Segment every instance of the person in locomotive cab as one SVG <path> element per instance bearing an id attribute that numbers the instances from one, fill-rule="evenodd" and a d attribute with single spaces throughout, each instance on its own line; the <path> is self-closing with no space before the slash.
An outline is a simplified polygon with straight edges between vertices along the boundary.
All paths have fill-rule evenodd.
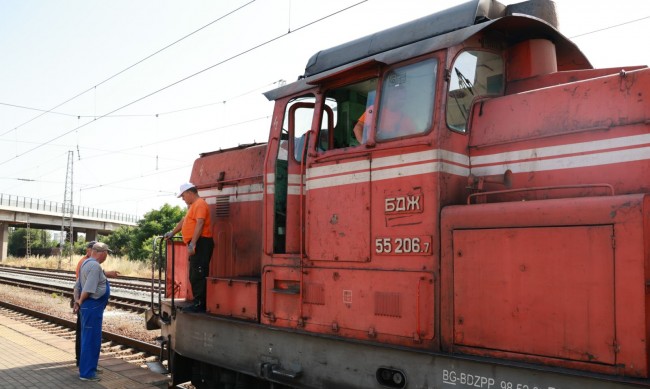
<path id="1" fill-rule="evenodd" d="M 376 139 L 383 140 L 395 138 L 411 134 L 416 130 L 416 126 L 405 110 L 408 96 L 406 92 L 405 81 L 393 80 L 389 75 L 386 85 L 383 89 L 376 132 Z M 366 110 L 359 118 L 353 130 L 355 137 L 360 144 L 367 142 L 368 123 L 372 122 L 374 106 L 369 106 Z"/>
<path id="2" fill-rule="evenodd" d="M 353 129 L 354 135 L 359 144 L 364 144 L 367 140 L 367 134 L 370 122 L 372 122 L 374 108 L 371 104 L 359 118 Z"/>
<path id="3" fill-rule="evenodd" d="M 81 314 L 81 343 L 79 363 L 79 378 L 83 381 L 99 381 L 98 372 L 98 362 L 101 346 L 103 313 L 110 295 L 110 285 L 106 276 L 102 270 L 101 265 L 107 258 L 110 251 L 109 247 L 104 243 L 98 242 L 93 245 L 90 257 L 83 262 L 80 268 L 79 276 L 74 288 L 74 312 Z"/>
<path id="4" fill-rule="evenodd" d="M 183 199 L 189 208 L 185 217 L 169 232 L 164 235 L 164 239 L 169 239 L 180 231 L 183 240 L 187 245 L 190 264 L 190 281 L 194 300 L 192 305 L 182 310 L 189 312 L 203 312 L 206 308 L 206 279 L 209 269 L 209 264 L 214 247 L 212 232 L 210 212 L 207 203 L 198 194 L 197 188 L 191 183 L 185 183 L 180 186 L 180 193 L 178 197 Z"/>
<path id="5" fill-rule="evenodd" d="M 400 76 L 396 74 L 387 78 L 388 84 L 383 90 L 378 121 L 376 126 L 376 139 L 383 140 L 395 138 L 412 134 L 416 131 L 416 126 L 407 112 L 408 97 L 405 76 Z"/>

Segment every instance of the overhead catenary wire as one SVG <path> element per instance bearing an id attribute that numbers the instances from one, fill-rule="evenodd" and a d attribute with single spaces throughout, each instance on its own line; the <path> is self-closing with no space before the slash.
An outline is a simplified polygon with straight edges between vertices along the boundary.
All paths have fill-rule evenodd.
<path id="1" fill-rule="evenodd" d="M 225 104 L 237 99 L 251 94 L 258 91 L 263 88 L 278 84 L 285 80 L 279 80 L 256 87 L 247 91 L 222 100 L 204 104 L 176 109 L 163 112 L 153 113 L 134 114 L 112 115 L 107 115 L 103 118 L 117 118 L 140 117 L 155 117 L 183 112 L 212 106 L 220 104 Z M 77 114 L 58 112 L 32 107 L 23 106 L 9 103 L 0 102 L 0 105 L 16 108 L 36 111 L 41 112 L 69 117 L 74 117 L 79 119 L 86 118 L 96 119 L 98 115 Z M 10 140 L 0 139 L 0 142 Z M 21 143 L 25 141 L 17 141 Z"/>
<path id="2" fill-rule="evenodd" d="M 104 80 L 92 87 L 85 90 L 50 109 L 44 109 L 9 103 L 4 102 L 0 102 L 0 105 L 10 107 L 41 112 L 43 114 L 51 114 L 71 117 L 84 118 L 97 118 L 97 115 L 86 115 L 53 111 L 57 108 L 73 100 L 107 82 L 121 74 L 156 55 L 187 38 L 248 5 L 257 0 L 253 0 L 233 11 L 209 23 L 173 42 Z M 173 110 L 165 112 L 145 114 L 109 115 L 103 115 L 103 117 L 143 117 L 160 115 L 164 115 L 221 104 L 250 93 L 260 88 L 256 88 L 250 91 L 225 100 L 181 109 Z M 575 35 L 568 37 L 573 39 L 642 21 L 650 18 L 650 16 L 645 16 L 636 19 Z M 0 137 L 4 136 L 9 132 L 13 131 L 42 116 L 43 115 L 39 115 L 3 133 Z M 289 15 L 289 24 L 288 33 L 291 32 Z"/>
<path id="3" fill-rule="evenodd" d="M 99 184 L 92 186 L 90 186 L 83 189 L 87 190 L 111 186 L 118 183 L 121 183 L 130 181 L 135 180 L 166 173 L 177 170 L 187 168 L 192 166 L 192 164 L 187 164 L 185 165 L 171 168 L 164 170 L 155 170 L 148 174 L 141 174 L 125 178 L 115 181 L 108 183 Z"/>
<path id="4" fill-rule="evenodd" d="M 171 138 L 160 140 L 148 144 L 145 146 L 151 146 L 157 144 L 170 142 L 196 135 L 224 129 L 230 127 L 241 125 L 270 118 L 268 116 L 264 116 L 226 125 L 190 133 Z M 85 184 L 84 190 L 95 189 L 109 187 L 124 189 L 124 187 L 118 187 L 113 184 L 117 183 L 131 181 L 136 179 L 140 179 L 185 168 L 193 166 L 191 164 L 178 167 L 174 167 L 164 171 L 154 170 L 149 173 L 142 174 L 110 183 L 99 184 L 95 185 L 90 185 Z M 85 159 L 88 159 L 104 157 L 109 154 L 118 153 L 122 153 L 125 151 L 145 147 L 142 145 L 138 146 L 135 146 L 125 149 L 110 152 L 100 155 L 93 155 Z M 56 170 L 61 170 L 61 168 L 57 168 Z M 48 197 L 56 196 L 54 194 Z"/>
<path id="5" fill-rule="evenodd" d="M 172 142 L 180 139 L 224 129 L 270 118 L 270 116 L 263 116 L 244 121 L 199 131 L 184 134 L 176 137 L 158 140 L 144 145 L 133 146 L 125 149 L 109 151 L 106 149 L 104 154 L 93 154 L 84 158 L 85 160 L 97 158 L 102 158 L 112 154 L 137 155 L 126 152 L 130 150 L 140 149 L 158 144 Z M 49 175 L 56 171 L 63 170 L 62 166 L 56 168 L 33 179 L 20 179 L 12 177 L 0 177 L 2 179 L 34 182 L 47 183 L 62 183 L 62 181 L 58 181 L 38 180 L 44 176 Z M 146 178 L 158 174 L 158 168 L 149 174 L 142 174 L 126 181 L 138 178 Z M 87 185 L 84 190 L 106 187 L 111 187 L 115 188 L 115 186 L 110 184 L 101 184 L 88 187 Z M 60 194 L 56 194 L 41 196 L 38 198 L 46 199 Z M 173 168 L 164 172 L 179 170 L 179 168 Z M 15 188 L 25 183 L 22 182 L 12 187 Z M 180 162 L 184 161 L 167 158 L 166 159 Z M 192 165 L 183 165 L 181 168 L 191 166 Z M 137 154 L 139 157 L 143 154 Z"/>
<path id="6" fill-rule="evenodd" d="M 176 192 L 167 191 L 158 189 L 144 188 L 139 188 L 129 187 L 117 185 L 104 185 L 102 186 L 92 185 L 85 183 L 79 183 L 82 187 L 78 190 L 81 191 L 100 189 L 110 187 L 114 189 L 118 189 L 124 191 L 144 192 L 165 194 L 166 195 L 172 195 Z M 47 199 L 61 195 L 58 193 L 52 193 L 40 197 L 40 199 Z M 61 184 L 63 182 L 57 182 L 57 184 Z M 185 165 L 180 168 L 186 167 Z M 120 199 L 116 201 L 121 201 Z"/>
<path id="7" fill-rule="evenodd" d="M 6 160 L 0 162 L 0 166 L 30 153 L 50 143 L 101 119 L 132 105 L 148 98 L 179 84 L 235 59 L 298 31 L 320 22 L 328 18 L 350 9 L 368 1 L 369 0 L 361 0 L 361 1 L 320 18 L 297 28 L 291 32 L 284 33 L 270 39 L 238 53 L 203 69 L 156 90 L 97 117 L 96 120 L 86 123 L 67 131 L 24 152 Z"/>
<path id="8" fill-rule="evenodd" d="M 101 154 L 94 154 L 84 159 L 90 159 L 102 157 L 113 154 L 136 155 L 140 157 L 144 157 L 155 158 L 156 160 L 163 159 L 181 162 L 177 159 L 164 157 L 160 159 L 159 155 L 154 155 L 148 156 L 141 153 L 136 154 L 132 153 L 127 153 L 127 151 L 145 148 L 151 145 L 160 144 L 188 137 L 193 135 L 205 133 L 217 130 L 239 125 L 267 118 L 269 117 L 267 116 L 260 118 L 254 118 L 243 122 L 235 123 L 193 133 L 186 134 L 181 136 L 168 139 L 155 141 L 149 144 L 139 145 L 120 150 L 114 150 L 112 151 L 93 148 L 87 148 L 85 149 L 104 152 Z M 209 104 L 210 105 L 224 103 L 246 95 L 265 87 L 273 85 L 283 81 L 282 80 L 264 84 L 258 87 L 232 97 L 221 102 Z M 160 113 L 160 115 L 170 114 L 200 108 L 207 105 L 190 107 L 172 111 Z M 42 143 L 38 142 L 19 141 L 17 142 L 40 145 Z M 70 146 L 61 144 L 59 146 L 67 149 Z M 53 173 L 52 170 L 51 172 L 38 176 L 40 177 Z M 62 169 L 60 167 L 54 170 L 57 171 Z M 146 116 L 154 116 L 154 114 L 150 114 Z M 46 182 L 42 180 L 37 180 L 40 182 Z M 24 183 L 20 183 L 19 185 L 24 185 Z M 68 115 L 71 116 L 79 116 L 77 115 Z M 51 183 L 55 181 L 47 181 Z M 16 188 L 17 186 L 12 187 Z"/>
<path id="9" fill-rule="evenodd" d="M 22 105 L 0 102 L 0 105 L 10 107 L 40 112 L 45 113 L 70 117 L 79 117 L 79 115 L 54 111 L 53 109 L 48 110 L 31 107 L 26 106 Z M 23 127 L 21 125 L 9 131 L 17 130 L 19 127 Z M 7 134 L 8 132 L 5 132 L 3 135 Z M 80 116 L 83 117 L 88 117 L 86 116 Z M 27 122 L 22 125 L 29 123 Z"/>
<path id="10" fill-rule="evenodd" d="M 109 150 L 92 147 L 83 146 L 85 150 L 92 151 L 105 152 L 102 155 L 121 153 L 128 156 L 129 155 L 141 157 L 145 157 L 154 159 L 158 156 L 156 155 L 130 154 L 123 151 L 133 149 L 135 148 L 148 146 L 148 144 L 126 149 L 118 150 Z M 6 141 L 7 142 L 39 145 L 43 142 L 29 141 L 18 141 L 10 140 L 12 141 L 4 140 L 0 139 L 0 142 Z M 68 144 L 56 143 L 58 144 L 50 144 L 50 146 L 58 147 L 68 149 L 71 147 L 73 147 Z M 167 157 L 158 157 L 161 159 L 180 162 L 181 160 L 175 158 Z M 33 170 L 41 165 L 37 165 L 36 167 L 31 167 L 20 171 L 22 172 Z M 45 161 L 44 163 L 48 162 L 57 158 L 58 156 Z M 91 155 L 91 156 L 83 158 L 86 159 L 91 159 L 95 157 Z M 157 141 L 150 144 L 157 144 L 162 142 Z"/>
<path id="11" fill-rule="evenodd" d="M 58 112 L 53 110 L 68 102 L 107 82 L 148 59 L 194 34 L 204 29 L 236 11 L 237 11 L 255 1 L 253 0 L 244 5 L 190 33 L 133 64 L 94 86 L 80 93 L 50 109 L 44 109 L 9 103 L 4 102 L 0 102 L 0 105 L 22 109 L 37 111 L 42 113 L 81 118 L 97 118 L 97 115 L 89 115 Z M 220 101 L 179 109 L 156 113 L 113 115 L 102 115 L 102 118 L 119 117 L 145 117 L 170 114 L 207 107 L 228 102 L 251 93 L 263 87 L 261 86 L 239 95 Z M 569 37 L 573 39 L 642 21 L 650 18 L 650 16 L 647 16 L 609 26 L 575 35 Z M 0 135 L 1 137 L 12 131 L 17 129 L 43 115 L 40 115 Z M 294 30 L 295 32 L 306 25 Z M 291 32 L 290 26 L 287 33 Z M 271 85 L 278 82 L 275 82 L 267 85 Z"/>
<path id="12" fill-rule="evenodd" d="M 129 198 L 129 201 L 133 201 L 137 202 L 153 198 L 164 197 L 175 196 L 176 194 L 172 192 L 159 191 L 157 194 L 138 197 L 136 198 Z M 97 203 L 96 206 L 104 206 L 108 204 L 122 203 L 126 200 L 120 200 L 114 199 L 114 200 L 102 202 Z"/>
<path id="13" fill-rule="evenodd" d="M 225 14 L 205 25 L 191 32 L 138 61 L 116 73 L 95 85 L 58 104 L 49 110 L 43 112 L 39 115 L 15 127 L 0 134 L 1 137 L 37 119 L 59 107 L 75 99 L 100 86 L 149 59 L 188 38 L 193 35 L 218 22 L 255 2 L 257 0 L 253 0 Z"/>
<path id="14" fill-rule="evenodd" d="M 157 113 L 145 114 L 116 115 L 106 114 L 100 116 L 92 115 L 82 115 L 57 112 L 53 110 L 114 78 L 120 74 L 134 67 L 157 54 L 215 23 L 227 16 L 239 10 L 255 1 L 253 0 L 244 5 L 190 33 L 128 67 L 70 99 L 49 110 L 45 110 L 36 108 L 7 103 L 0 102 L 1 105 L 31 110 L 39 111 L 44 114 L 49 113 L 71 117 L 84 118 L 131 117 L 146 117 L 151 116 L 155 117 L 165 115 L 197 109 L 224 103 L 246 95 L 263 87 L 262 86 L 222 101 Z M 176 82 L 168 86 L 121 107 L 114 111 L 120 110 L 166 89 L 221 64 L 287 35 L 292 32 L 290 28 L 288 32 L 232 57 Z M 572 36 L 572 39 L 641 21 L 650 18 L 650 15 L 637 19 Z M 297 28 L 294 32 L 306 27 L 358 5 L 369 0 L 364 0 L 345 8 Z M 86 125 L 81 125 L 73 130 L 77 130 Z M 69 134 L 65 133 L 53 140 Z M 50 144 L 46 142 L 37 144 L 41 145 Z M 24 152 L 26 153 L 31 152 L 37 148 Z M 16 129 L 28 122 L 14 128 Z M 4 132 L 0 137 L 8 133 Z M 3 164 L 8 161 L 0 163 Z"/>
<path id="15" fill-rule="evenodd" d="M 249 90 L 224 100 L 216 102 L 200 105 L 179 109 L 163 112 L 156 114 L 157 117 L 160 116 L 172 114 L 202 108 L 219 104 L 225 104 L 234 100 L 251 94 L 263 88 L 278 84 L 285 80 L 278 80 Z"/>
<path id="16" fill-rule="evenodd" d="M 190 133 L 186 133 L 175 137 L 163 139 L 141 145 L 138 145 L 114 151 L 107 152 L 106 154 L 96 155 L 91 156 L 86 158 L 87 159 L 104 157 L 107 155 L 115 153 L 123 153 L 130 150 L 140 149 L 151 146 L 159 144 L 167 143 L 194 136 L 204 134 L 211 132 L 254 122 L 270 118 L 270 116 L 266 116 L 258 117 L 238 122 L 216 127 L 198 131 Z"/>
<path id="17" fill-rule="evenodd" d="M 39 180 L 39 178 L 49 175 L 59 170 L 63 170 L 63 166 L 59 166 L 51 170 L 36 177 L 27 178 L 27 177 L 19 178 L 21 179 L 16 178 L 17 181 L 21 181 L 15 185 L 11 186 L 7 189 L 2 190 L 4 191 L 17 188 L 30 182 L 49 183 L 63 183 L 60 181 L 55 181 Z M 67 155 L 67 149 L 66 152 L 58 154 L 51 158 L 41 163 L 37 168 L 48 166 L 48 163 L 56 160 L 60 160 L 63 156 Z M 32 168 L 25 169 L 18 171 L 12 172 L 17 176 L 22 176 L 26 172 L 34 170 L 33 166 Z M 2 179 L 13 180 L 12 178 L 8 177 L 1 178 Z"/>
<path id="18" fill-rule="evenodd" d="M 634 23 L 642 21 L 648 19 L 650 19 L 650 16 L 646 16 L 641 18 L 640 18 L 621 23 L 609 26 L 595 30 L 575 35 L 571 36 L 570 39 L 573 39 L 584 36 L 600 32 L 615 28 Z"/>

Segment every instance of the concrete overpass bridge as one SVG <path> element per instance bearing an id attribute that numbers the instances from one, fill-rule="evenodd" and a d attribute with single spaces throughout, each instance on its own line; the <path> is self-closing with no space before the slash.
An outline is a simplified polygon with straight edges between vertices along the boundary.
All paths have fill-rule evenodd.
<path id="1" fill-rule="evenodd" d="M 0 193 L 0 261 L 7 257 L 8 239 L 8 227 L 26 228 L 28 226 L 35 229 L 60 230 L 63 218 L 64 204 L 62 203 Z M 86 240 L 96 240 L 98 234 L 107 235 L 121 226 L 135 226 L 138 220 L 137 216 L 94 208 L 75 206 L 73 210 L 73 235 L 75 242 L 79 231 L 86 234 Z"/>

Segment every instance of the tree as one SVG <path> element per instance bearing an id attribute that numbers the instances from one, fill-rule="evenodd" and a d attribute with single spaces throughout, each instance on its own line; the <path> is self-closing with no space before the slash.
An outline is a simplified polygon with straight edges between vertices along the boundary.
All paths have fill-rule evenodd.
<path id="1" fill-rule="evenodd" d="M 51 237 L 45 230 L 29 229 L 30 247 L 33 251 L 37 251 L 39 255 L 46 254 L 44 255 L 49 255 L 49 251 L 45 250 L 56 246 L 57 242 L 51 239 Z M 26 252 L 26 243 L 27 229 L 23 228 L 16 228 L 10 231 L 8 242 L 8 254 L 14 256 L 24 256 Z"/>
<path id="2" fill-rule="evenodd" d="M 152 250 L 152 237 L 163 235 L 164 233 L 172 230 L 185 214 L 186 210 L 178 206 L 173 206 L 166 204 L 159 210 L 153 210 L 145 214 L 143 219 L 139 220 L 137 226 L 131 232 L 131 236 L 128 247 L 128 255 L 131 260 L 145 260 L 151 256 Z"/>
<path id="3" fill-rule="evenodd" d="M 111 255 L 120 256 L 129 256 L 130 248 L 130 242 L 135 231 L 136 227 L 124 226 L 120 226 L 120 227 L 107 236 L 102 238 L 101 241 L 107 244 L 111 249 L 114 253 Z"/>

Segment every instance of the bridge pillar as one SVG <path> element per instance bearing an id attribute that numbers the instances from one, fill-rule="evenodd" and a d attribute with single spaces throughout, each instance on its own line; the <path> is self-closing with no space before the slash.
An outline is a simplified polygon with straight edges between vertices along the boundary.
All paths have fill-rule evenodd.
<path id="1" fill-rule="evenodd" d="M 8 227 L 8 223 L 0 223 L 0 262 L 5 261 L 3 260 L 7 258 L 8 250 L 8 240 L 9 234 Z"/>
<path id="2" fill-rule="evenodd" d="M 87 242 L 96 241 L 97 239 L 97 230 L 90 229 L 86 229 L 86 234 L 85 241 Z"/>

